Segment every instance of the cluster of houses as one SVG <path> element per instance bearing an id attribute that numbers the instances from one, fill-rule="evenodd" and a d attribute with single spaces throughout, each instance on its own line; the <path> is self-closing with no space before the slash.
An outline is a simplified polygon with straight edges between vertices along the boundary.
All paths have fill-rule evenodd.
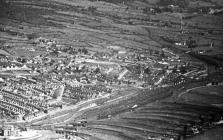
<path id="1" fill-rule="evenodd" d="M 79 101 L 95 98 L 104 94 L 111 94 L 114 88 L 125 86 L 132 86 L 138 88 L 158 87 L 164 85 L 174 85 L 187 81 L 184 79 L 189 79 L 198 72 L 201 71 L 201 75 L 206 72 L 199 63 L 199 68 L 189 65 L 172 52 L 166 49 L 156 50 L 149 49 L 145 50 L 129 49 L 118 46 L 109 46 L 105 52 L 92 51 L 85 48 L 76 50 L 75 48 L 67 47 L 70 49 L 65 49 L 55 41 L 42 38 L 39 38 L 34 42 L 44 48 L 47 48 L 47 53 L 31 58 L 25 58 L 6 56 L 1 56 L 0 62 L 7 66 L 1 68 L 0 72 L 2 73 L 0 81 L 1 85 L 0 100 L 0 106 L 15 116 L 19 116 L 26 120 L 43 115 L 47 112 L 59 109 L 61 107 L 56 107 L 52 104 L 56 104 L 64 98 Z M 195 69 L 198 69 L 200 71 L 191 72 Z M 176 78 L 180 79 L 171 82 L 169 82 Z M 177 78 L 181 76 L 185 78 Z"/>
<path id="2" fill-rule="evenodd" d="M 49 110 L 53 110 L 49 107 L 49 103 L 53 100 L 58 101 L 58 99 L 63 93 L 62 86 L 58 84 L 53 84 L 53 83 L 46 86 L 44 84 L 46 83 L 40 83 L 33 80 L 33 81 L 19 77 L 17 80 L 8 78 L 3 80 L 4 81 L 6 85 L 2 86 L 0 93 L 0 106 L 3 107 L 6 112 L 10 112 L 11 116 L 12 114 L 12 119 L 21 120 L 28 120 L 38 116 L 42 115 Z"/>

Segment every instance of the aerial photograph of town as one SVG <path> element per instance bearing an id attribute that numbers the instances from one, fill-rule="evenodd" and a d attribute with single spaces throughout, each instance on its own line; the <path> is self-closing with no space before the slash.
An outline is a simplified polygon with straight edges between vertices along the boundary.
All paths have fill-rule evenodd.
<path id="1" fill-rule="evenodd" d="M 223 140 L 223 0 L 0 0 L 0 140 Z"/>

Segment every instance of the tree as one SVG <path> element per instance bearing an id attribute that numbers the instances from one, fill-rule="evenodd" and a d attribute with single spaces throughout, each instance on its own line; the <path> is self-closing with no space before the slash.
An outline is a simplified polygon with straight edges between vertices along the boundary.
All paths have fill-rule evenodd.
<path id="1" fill-rule="evenodd" d="M 144 72 L 146 74 L 151 74 L 151 70 L 149 68 L 149 67 L 145 69 Z"/>
<path id="2" fill-rule="evenodd" d="M 34 33 L 30 33 L 32 34 L 27 34 L 27 37 L 29 40 L 37 38 L 37 35 Z"/>
<path id="3" fill-rule="evenodd" d="M 24 58 L 23 57 L 21 63 L 26 63 L 28 61 Z"/>
<path id="4" fill-rule="evenodd" d="M 82 51 L 84 54 L 88 54 L 88 50 L 85 48 L 83 48 Z"/>
<path id="5" fill-rule="evenodd" d="M 99 73 L 100 73 L 100 68 L 97 67 L 94 71 L 96 74 Z"/>
<path id="6" fill-rule="evenodd" d="M 197 45 L 196 41 L 191 38 L 193 37 L 189 37 L 187 41 L 186 42 L 187 45 L 189 49 L 190 47 L 191 49 L 197 47 Z"/>
<path id="7" fill-rule="evenodd" d="M 89 6 L 87 10 L 93 13 L 94 12 L 98 9 L 97 8 L 93 6 L 90 6 L 90 8 Z"/>
<path id="8" fill-rule="evenodd" d="M 78 51 L 80 53 L 83 51 L 79 48 Z"/>
<path id="9" fill-rule="evenodd" d="M 162 58 L 166 57 L 165 56 L 164 51 L 161 51 L 160 56 Z"/>

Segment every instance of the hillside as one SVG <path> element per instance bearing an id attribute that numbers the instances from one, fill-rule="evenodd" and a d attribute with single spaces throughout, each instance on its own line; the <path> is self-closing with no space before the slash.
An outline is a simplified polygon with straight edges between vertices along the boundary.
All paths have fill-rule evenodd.
<path id="1" fill-rule="evenodd" d="M 124 1 L 118 0 L 110 1 L 102 0 L 98 1 L 94 0 L 74 0 L 70 1 L 66 0 L 61 1 L 57 0 L 23 1 L 18 0 L 14 1 L 1 0 L 1 19 L 0 23 L 1 27 L 1 34 L 0 43 L 12 52 L 23 47 L 32 47 L 33 39 L 40 37 L 46 37 L 50 39 L 56 39 L 60 44 L 71 45 L 74 47 L 104 47 L 108 45 L 119 45 L 125 47 L 137 49 L 144 48 L 158 49 L 173 42 L 184 40 L 191 36 L 197 40 L 198 44 L 204 47 L 212 42 L 214 42 L 216 46 L 215 51 L 222 46 L 222 15 L 211 15 L 199 13 L 199 9 L 197 9 L 197 14 L 193 14 L 189 11 L 194 9 L 194 3 L 198 2 L 197 7 L 205 9 L 205 7 L 219 7 L 223 3 L 220 1 L 189 1 L 183 0 L 174 2 L 170 0 L 162 1 L 147 1 L 143 0 L 133 1 Z M 153 11 L 154 7 L 172 5 L 182 7 L 181 12 L 165 12 Z M 181 21 L 182 16 L 191 17 Z M 183 27 L 179 27 L 181 23 Z M 196 28 L 196 32 L 194 32 L 194 28 Z M 184 34 L 181 33 L 183 29 Z"/>

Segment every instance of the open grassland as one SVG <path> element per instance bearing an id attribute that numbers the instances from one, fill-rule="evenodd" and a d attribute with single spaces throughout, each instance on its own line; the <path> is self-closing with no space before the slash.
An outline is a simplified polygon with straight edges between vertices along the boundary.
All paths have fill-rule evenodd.
<path id="1" fill-rule="evenodd" d="M 11 50 L 10 47 L 17 48 L 33 48 L 33 39 L 41 36 L 50 39 L 55 39 L 62 44 L 67 45 L 71 45 L 74 47 L 90 47 L 103 48 L 109 45 L 117 45 L 128 48 L 136 49 L 159 49 L 166 45 L 170 45 L 172 41 L 186 40 L 189 35 L 196 39 L 200 47 L 209 45 L 210 43 L 214 41 L 216 47 L 212 48 L 212 54 L 216 54 L 220 53 L 219 50 L 222 50 L 222 15 L 217 16 L 196 14 L 195 15 L 186 13 L 169 13 L 167 12 L 154 14 L 146 13 L 144 9 L 153 7 L 157 4 L 163 5 L 168 5 L 169 3 L 162 3 L 156 0 L 152 1 L 111 1 L 77 0 L 57 0 L 23 1 L 19 0 L 7 1 L 2 0 L 1 4 L 0 37 L 0 43 L 4 46 L 8 46 L 7 49 Z M 208 1 L 212 5 L 220 4 L 222 2 Z M 33 53 L 28 50 L 22 50 L 26 53 Z M 181 22 L 182 17 L 190 17 L 182 20 Z M 191 5 L 187 5 L 189 9 Z M 185 30 L 186 34 L 182 34 Z M 176 49 L 183 49 L 179 47 Z M 194 29 L 196 26 L 196 32 Z"/>

